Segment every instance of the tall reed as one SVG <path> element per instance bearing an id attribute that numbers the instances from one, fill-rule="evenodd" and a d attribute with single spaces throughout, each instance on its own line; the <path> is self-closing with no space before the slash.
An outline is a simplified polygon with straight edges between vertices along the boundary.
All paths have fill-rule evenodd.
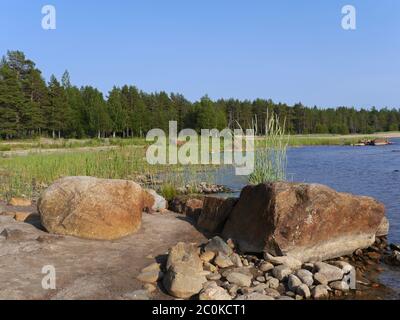
<path id="1" fill-rule="evenodd" d="M 286 119 L 281 123 L 278 115 L 272 113 L 272 116 L 267 118 L 265 125 L 265 131 L 263 139 L 261 141 L 261 145 L 255 151 L 255 164 L 253 173 L 249 177 L 249 182 L 252 184 L 257 184 L 276 181 L 282 181 L 286 179 L 287 157 L 287 149 L 289 142 L 289 135 L 287 135 L 285 131 L 286 123 Z M 258 132 L 258 128 L 255 128 L 255 132 Z"/>

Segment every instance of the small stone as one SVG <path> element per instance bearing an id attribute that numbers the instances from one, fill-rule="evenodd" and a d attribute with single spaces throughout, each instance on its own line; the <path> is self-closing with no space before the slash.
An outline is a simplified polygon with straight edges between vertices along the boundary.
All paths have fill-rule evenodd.
<path id="1" fill-rule="evenodd" d="M 221 268 L 226 268 L 230 267 L 234 265 L 230 258 L 228 256 L 221 252 L 220 251 L 214 260 L 214 263 Z"/>
<path id="2" fill-rule="evenodd" d="M 235 272 L 231 272 L 226 278 L 231 284 L 235 284 L 242 287 L 250 287 L 252 279 L 252 277 L 246 275 L 241 273 Z"/>
<path id="3" fill-rule="evenodd" d="M 284 265 L 288 268 L 294 270 L 300 269 L 302 265 L 301 261 L 298 260 L 298 259 L 288 256 L 283 256 L 275 257 L 267 253 L 265 253 L 265 260 L 273 264 L 274 265 Z"/>
<path id="4" fill-rule="evenodd" d="M 233 264 L 237 267 L 243 267 L 243 264 L 240 257 L 237 253 L 233 253 L 230 257 L 231 260 Z"/>
<path id="5" fill-rule="evenodd" d="M 329 286 L 334 290 L 339 290 L 345 292 L 349 291 L 349 286 L 346 282 L 342 281 L 336 281 L 329 284 Z"/>
<path id="6" fill-rule="evenodd" d="M 209 242 L 205 247 L 205 251 L 211 251 L 217 254 L 220 252 L 227 256 L 230 256 L 233 252 L 232 248 L 231 248 L 225 243 L 223 239 L 217 236 L 213 238 L 209 241 Z"/>
<path id="7" fill-rule="evenodd" d="M 247 259 L 243 259 L 242 263 L 243 263 L 244 266 L 249 266 L 249 261 Z"/>
<path id="8" fill-rule="evenodd" d="M 324 274 L 320 273 L 316 273 L 315 275 L 314 273 L 314 281 L 317 283 L 315 284 L 326 285 L 328 284 L 328 280 Z"/>
<path id="9" fill-rule="evenodd" d="M 239 289 L 239 287 L 238 286 L 234 284 L 230 284 L 227 289 L 230 295 L 232 296 L 236 296 Z"/>
<path id="10" fill-rule="evenodd" d="M 275 267 L 274 268 L 272 271 L 273 276 L 279 280 L 280 281 L 281 281 L 291 274 L 292 272 L 293 271 L 284 265 L 280 265 Z"/>
<path id="11" fill-rule="evenodd" d="M 300 284 L 296 289 L 296 293 L 301 296 L 307 299 L 309 299 L 311 296 L 310 290 L 306 284 Z"/>
<path id="12" fill-rule="evenodd" d="M 336 261 L 332 264 L 338 267 L 342 270 L 344 274 L 347 274 L 353 271 L 354 267 L 349 263 L 344 261 Z"/>
<path id="13" fill-rule="evenodd" d="M 278 289 L 278 288 L 280 284 L 279 280 L 275 278 L 271 277 L 266 283 L 268 287 L 274 289 Z"/>
<path id="14" fill-rule="evenodd" d="M 214 284 L 216 285 L 211 285 L 201 291 L 199 295 L 199 300 L 216 300 L 220 301 L 227 300 L 231 300 L 232 298 L 230 294 L 223 288 Z"/>
<path id="15" fill-rule="evenodd" d="M 264 283 L 266 280 L 264 276 L 258 276 L 257 278 L 256 276 L 256 281 L 261 282 L 259 283 Z"/>
<path id="16" fill-rule="evenodd" d="M 212 264 L 207 262 L 208 263 L 204 263 L 203 267 L 205 271 L 215 272 L 219 269 L 217 267 Z"/>
<path id="17" fill-rule="evenodd" d="M 302 300 L 305 298 L 303 296 L 296 294 L 295 296 L 295 300 Z"/>
<path id="18" fill-rule="evenodd" d="M 290 274 L 288 277 L 288 287 L 290 291 L 296 292 L 297 287 L 301 285 L 302 283 L 302 282 L 296 275 Z"/>
<path id="19" fill-rule="evenodd" d="M 216 273 L 212 273 L 206 276 L 207 280 L 212 281 L 216 281 L 221 279 L 221 275 L 219 273 L 215 272 Z"/>
<path id="20" fill-rule="evenodd" d="M 264 291 L 266 295 L 270 296 L 274 298 L 275 298 L 280 296 L 280 294 L 277 290 L 270 288 L 266 288 Z"/>
<path id="21" fill-rule="evenodd" d="M 328 282 L 336 281 L 342 279 L 344 274 L 342 270 L 342 269 L 339 268 L 335 266 L 322 262 L 318 262 L 314 264 L 317 271 L 317 272 L 322 274 L 327 278 Z"/>
<path id="22" fill-rule="evenodd" d="M 256 280 L 251 283 L 255 286 L 256 286 L 260 284 L 260 282 Z"/>
<path id="23" fill-rule="evenodd" d="M 207 263 L 212 261 L 214 259 L 215 255 L 216 254 L 212 251 L 207 251 L 202 254 L 201 254 L 200 258 L 202 261 Z"/>
<path id="24" fill-rule="evenodd" d="M 323 285 L 318 285 L 312 289 L 312 297 L 315 299 L 324 299 L 329 297 L 329 293 L 327 289 L 327 286 Z"/>
<path id="25" fill-rule="evenodd" d="M 313 278 L 313 274 L 309 271 L 305 269 L 300 269 L 296 272 L 296 276 L 305 284 L 309 287 L 313 285 L 314 280 Z"/>
<path id="26" fill-rule="evenodd" d="M 287 291 L 286 294 L 287 296 L 292 297 L 292 298 L 296 296 L 296 294 L 295 293 L 291 291 Z"/>
<path id="27" fill-rule="evenodd" d="M 266 288 L 267 290 L 268 286 L 266 284 L 262 283 L 260 284 L 259 284 L 253 288 L 252 288 L 254 292 L 258 292 L 264 294 Z"/>
<path id="28" fill-rule="evenodd" d="M 274 267 L 274 265 L 268 262 L 264 262 L 259 266 L 259 270 L 263 272 L 267 272 L 272 270 Z"/>

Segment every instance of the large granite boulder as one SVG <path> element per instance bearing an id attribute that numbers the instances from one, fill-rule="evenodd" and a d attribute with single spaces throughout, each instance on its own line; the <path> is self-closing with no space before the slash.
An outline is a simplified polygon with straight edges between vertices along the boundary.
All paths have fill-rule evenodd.
<path id="1" fill-rule="evenodd" d="M 144 206 L 144 193 L 141 187 L 134 182 L 123 180 L 109 180 L 90 177 L 66 177 L 57 181 L 42 193 L 38 203 L 38 210 L 40 214 L 42 224 L 50 233 L 75 236 L 88 239 L 109 240 L 114 240 L 133 233 L 139 229 L 141 224 L 142 211 Z"/>
<path id="2" fill-rule="evenodd" d="M 223 228 L 228 217 L 237 201 L 237 198 L 231 198 L 225 199 L 223 198 L 210 196 L 204 198 L 203 209 L 198 219 L 197 226 L 202 230 L 211 234 L 217 234 L 222 232 Z"/>
<path id="3" fill-rule="evenodd" d="M 277 182 L 244 187 L 239 200 L 226 222 L 223 232 L 223 237 L 233 239 L 239 246 L 242 251 L 251 252 L 263 252 L 278 256 L 286 255 L 291 256 L 303 262 L 324 260 L 353 253 L 356 249 L 368 247 L 374 243 L 376 233 L 384 216 L 385 209 L 383 205 L 372 198 L 337 192 L 323 185 Z"/>

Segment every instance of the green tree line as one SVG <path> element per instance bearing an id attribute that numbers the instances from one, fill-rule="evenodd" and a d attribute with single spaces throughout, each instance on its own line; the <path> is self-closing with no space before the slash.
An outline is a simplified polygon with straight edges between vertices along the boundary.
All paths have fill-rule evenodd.
<path id="1" fill-rule="evenodd" d="M 220 130 L 228 127 L 232 129 L 239 127 L 244 129 L 257 127 L 258 133 L 264 133 L 267 115 L 274 113 L 281 119 L 285 119 L 288 132 L 295 134 L 329 133 L 336 134 L 371 133 L 381 131 L 396 131 L 400 129 L 400 109 L 376 108 L 358 110 L 352 107 L 327 108 L 307 107 L 299 103 L 292 106 L 263 99 L 253 100 L 221 99 L 213 101 L 207 95 L 195 102 L 188 101 L 183 95 L 163 92 L 146 93 L 133 86 L 113 87 L 106 97 L 97 89 L 91 86 L 76 87 L 72 84 L 67 70 L 59 81 L 54 75 L 47 83 L 34 62 L 28 59 L 22 51 L 10 51 L 0 60 L 0 137 L 4 139 L 23 138 L 41 136 L 72 138 L 95 137 L 130 137 L 145 136 L 149 129 L 158 128 L 168 131 L 168 122 L 175 119 L 178 123 L 178 129 L 191 128 L 196 130 L 216 128 Z"/>

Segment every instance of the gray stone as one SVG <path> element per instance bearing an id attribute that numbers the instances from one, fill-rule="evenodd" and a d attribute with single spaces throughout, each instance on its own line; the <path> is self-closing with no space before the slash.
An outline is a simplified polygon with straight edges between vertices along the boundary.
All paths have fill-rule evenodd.
<path id="1" fill-rule="evenodd" d="M 338 280 L 342 280 L 344 273 L 341 269 L 335 266 L 322 262 L 317 262 L 316 264 L 315 262 L 315 267 L 318 273 L 322 274 L 327 278 L 328 282 L 336 281 Z"/>
<path id="2" fill-rule="evenodd" d="M 307 299 L 309 299 L 311 297 L 311 293 L 309 287 L 305 284 L 301 284 L 296 288 L 296 292 L 298 296 L 299 295 Z"/>
<path id="3" fill-rule="evenodd" d="M 293 271 L 286 266 L 284 265 L 280 265 L 275 267 L 274 268 L 272 271 L 273 276 L 279 280 L 280 281 L 281 281 L 291 274 L 292 272 Z"/>
<path id="4" fill-rule="evenodd" d="M 320 273 L 315 273 L 314 276 L 314 280 L 316 284 L 325 285 L 329 284 L 328 283 L 328 280 L 326 276 L 324 274 Z"/>
<path id="5" fill-rule="evenodd" d="M 316 285 L 312 290 L 312 297 L 315 299 L 325 299 L 329 297 L 329 293 L 326 285 Z"/>
<path id="6" fill-rule="evenodd" d="M 284 265 L 288 268 L 295 270 L 300 269 L 302 265 L 301 261 L 295 258 L 288 256 L 279 256 L 275 257 L 265 252 L 264 256 L 265 260 L 273 264 L 274 265 Z"/>
<path id="7" fill-rule="evenodd" d="M 231 272 L 226 278 L 231 284 L 235 284 L 242 287 L 250 287 L 251 285 L 252 277 L 246 275 L 242 273 L 235 272 Z"/>
<path id="8" fill-rule="evenodd" d="M 207 280 L 212 281 L 216 281 L 221 279 L 221 275 L 219 273 L 215 272 L 216 273 L 212 273 L 206 276 Z"/>
<path id="9" fill-rule="evenodd" d="M 268 262 L 264 262 L 259 266 L 259 270 L 263 272 L 267 272 L 272 270 L 274 267 L 274 265 L 272 263 Z"/>
<path id="10" fill-rule="evenodd" d="M 227 268 L 233 266 L 234 264 L 230 258 L 230 257 L 221 252 L 219 252 L 214 260 L 214 263 L 221 268 Z"/>
<path id="11" fill-rule="evenodd" d="M 349 286 L 346 282 L 342 281 L 335 281 L 329 284 L 329 285 L 333 290 L 337 290 L 345 292 L 349 291 Z"/>
<path id="12" fill-rule="evenodd" d="M 309 271 L 304 269 L 301 269 L 296 272 L 297 277 L 305 284 L 309 287 L 313 285 L 314 281 L 312 272 Z"/>
<path id="13" fill-rule="evenodd" d="M 270 280 L 269 278 L 266 283 L 269 288 L 276 289 L 279 287 L 279 283 L 280 284 L 278 279 L 271 277 L 270 276 Z"/>
<path id="14" fill-rule="evenodd" d="M 216 255 L 219 251 L 227 256 L 230 256 L 233 252 L 232 248 L 227 245 L 223 239 L 217 236 L 213 238 L 209 241 L 209 242 L 205 247 L 205 251 L 211 251 L 215 253 Z"/>
<path id="15" fill-rule="evenodd" d="M 259 284 L 253 288 L 252 288 L 254 292 L 262 293 L 263 294 L 265 293 L 265 289 L 269 288 L 268 287 L 265 283 L 260 283 L 262 284 Z"/>
<path id="16" fill-rule="evenodd" d="M 212 284 L 202 290 L 199 295 L 199 300 L 212 300 L 216 301 L 231 300 L 232 298 L 230 294 L 223 288 L 215 284 Z"/>
<path id="17" fill-rule="evenodd" d="M 277 290 L 270 288 L 266 288 L 264 291 L 266 295 L 270 296 L 274 298 L 275 298 L 280 296 L 280 294 Z"/>
<path id="18" fill-rule="evenodd" d="M 302 268 L 311 272 L 315 271 L 314 270 L 314 263 L 310 262 L 306 262 L 308 263 L 304 263 L 302 266 Z"/>
<path id="19" fill-rule="evenodd" d="M 289 290 L 295 292 L 297 287 L 301 285 L 302 283 L 302 282 L 296 275 L 290 274 L 288 277 L 288 286 Z"/>
<path id="20" fill-rule="evenodd" d="M 233 264 L 237 267 L 243 267 L 243 264 L 240 257 L 237 253 L 233 253 L 230 257 L 231 260 Z"/>
<path id="21" fill-rule="evenodd" d="M 256 276 L 256 281 L 261 282 L 259 283 L 264 283 L 266 280 L 264 276 L 258 276 L 257 278 Z"/>

